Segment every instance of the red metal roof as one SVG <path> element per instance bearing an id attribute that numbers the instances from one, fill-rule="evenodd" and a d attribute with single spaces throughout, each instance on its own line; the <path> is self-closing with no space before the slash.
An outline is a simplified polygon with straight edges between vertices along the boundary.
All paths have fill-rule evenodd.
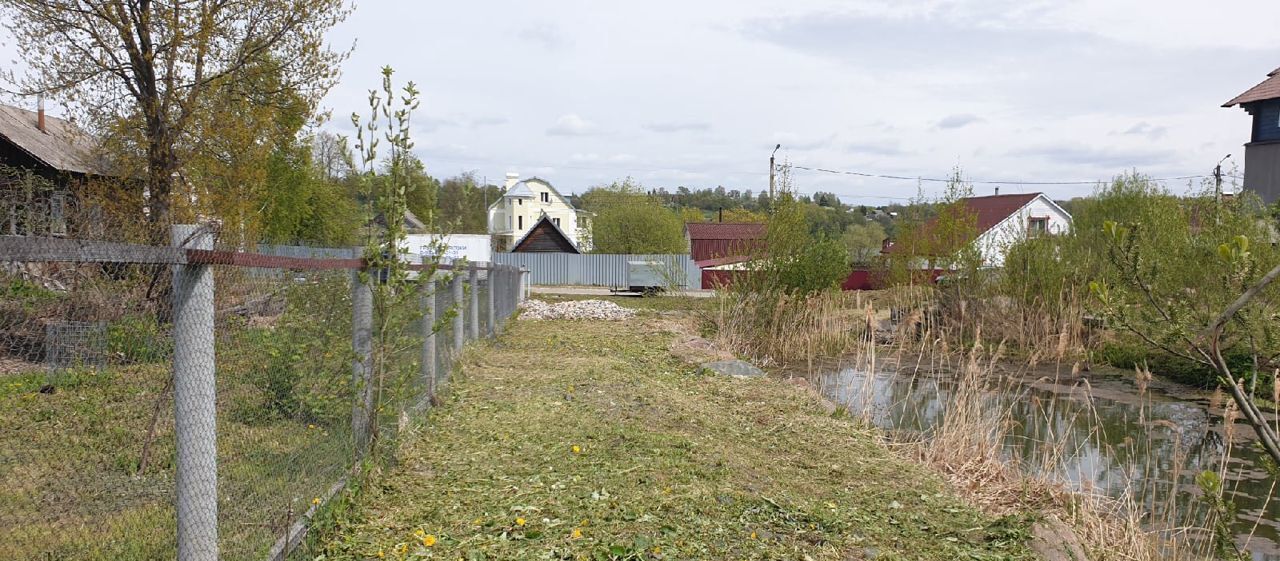
<path id="1" fill-rule="evenodd" d="M 1027 193 L 1025 194 L 1012 194 L 965 198 L 961 200 L 965 205 L 969 214 L 975 215 L 975 239 L 988 231 L 1029 203 L 1040 195 L 1040 193 Z M 882 253 L 894 254 L 910 250 L 891 242 L 886 247 L 882 249 Z M 922 232 L 927 236 L 936 226 L 937 219 L 933 218 L 922 226 Z"/>
<path id="2" fill-rule="evenodd" d="M 691 240 L 746 240 L 761 239 L 765 237 L 766 225 L 759 223 L 686 223 L 686 229 Z"/>
<path id="3" fill-rule="evenodd" d="M 1014 194 L 973 197 L 963 199 L 970 213 L 976 215 L 976 226 L 977 234 L 981 235 L 1035 199 L 1040 193 L 1030 193 L 1028 194 Z"/>
<path id="4" fill-rule="evenodd" d="M 1224 104 L 1223 107 L 1230 107 L 1241 104 L 1280 98 L 1280 67 L 1268 74 L 1267 79 Z"/>

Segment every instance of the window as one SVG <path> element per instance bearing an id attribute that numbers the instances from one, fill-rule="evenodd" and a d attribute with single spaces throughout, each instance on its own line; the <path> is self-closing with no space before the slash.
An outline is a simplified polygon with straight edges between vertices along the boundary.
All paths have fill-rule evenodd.
<path id="1" fill-rule="evenodd" d="M 540 192 L 541 202 L 545 203 L 549 203 L 549 193 L 547 192 L 542 192 L 541 194 Z"/>
<path id="2" fill-rule="evenodd" d="M 50 196 L 49 203 L 49 217 L 50 223 L 49 234 L 57 236 L 65 236 L 67 233 L 67 225 L 65 216 L 66 198 L 66 193 L 55 193 Z"/>
<path id="3" fill-rule="evenodd" d="M 1048 217 L 1030 217 L 1028 220 L 1028 236 L 1034 236 L 1043 235 L 1048 233 Z"/>
<path id="4" fill-rule="evenodd" d="M 561 225 L 560 218 L 552 218 L 554 225 L 558 227 Z"/>
<path id="5" fill-rule="evenodd" d="M 516 200 L 518 205 L 522 205 L 522 199 L 517 198 Z"/>
<path id="6" fill-rule="evenodd" d="M 523 216 L 518 216 L 517 219 L 518 229 L 523 229 Z"/>

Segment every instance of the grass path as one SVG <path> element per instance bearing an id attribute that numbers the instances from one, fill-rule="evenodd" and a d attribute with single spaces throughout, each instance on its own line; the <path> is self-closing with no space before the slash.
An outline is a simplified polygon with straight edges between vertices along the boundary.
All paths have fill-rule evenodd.
<path id="1" fill-rule="evenodd" d="M 377 477 L 320 546 L 325 559 L 804 559 L 823 560 L 892 559 L 1027 559 L 1025 521 L 986 519 L 945 490 L 937 477 L 888 453 L 868 430 L 826 413 L 808 393 L 782 380 L 738 380 L 702 374 L 667 351 L 674 336 L 653 312 L 645 312 L 633 323 L 575 321 L 515 322 L 501 339 L 469 354 L 462 374 L 420 434 L 406 445 L 399 465 Z"/>

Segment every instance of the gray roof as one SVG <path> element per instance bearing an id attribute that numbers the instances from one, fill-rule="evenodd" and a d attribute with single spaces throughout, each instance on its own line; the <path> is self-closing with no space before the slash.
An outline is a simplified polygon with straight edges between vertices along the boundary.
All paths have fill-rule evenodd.
<path id="1" fill-rule="evenodd" d="M 42 132 L 37 126 L 38 116 L 37 112 L 0 104 L 0 137 L 10 142 L 39 161 L 57 170 L 84 174 L 104 174 L 104 168 L 93 156 L 92 144 L 85 134 L 69 121 L 46 115 L 46 131 Z"/>
<path id="2" fill-rule="evenodd" d="M 517 198 L 535 198 L 534 194 L 527 184 L 527 181 L 520 181 L 520 182 L 511 187 L 507 192 L 503 194 L 504 197 Z"/>

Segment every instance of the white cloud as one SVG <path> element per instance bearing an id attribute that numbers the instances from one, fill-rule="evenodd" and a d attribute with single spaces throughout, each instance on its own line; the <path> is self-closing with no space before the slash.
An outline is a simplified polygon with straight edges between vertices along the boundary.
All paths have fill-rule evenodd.
<path id="1" fill-rule="evenodd" d="M 546 130 L 546 134 L 554 136 L 589 136 L 597 134 L 597 128 L 595 124 L 576 114 L 567 114 L 560 117 L 555 124 Z"/>
<path id="2" fill-rule="evenodd" d="M 982 118 L 969 114 L 954 114 L 943 118 L 935 125 L 940 129 L 956 129 L 964 127 L 968 125 L 983 122 Z"/>

